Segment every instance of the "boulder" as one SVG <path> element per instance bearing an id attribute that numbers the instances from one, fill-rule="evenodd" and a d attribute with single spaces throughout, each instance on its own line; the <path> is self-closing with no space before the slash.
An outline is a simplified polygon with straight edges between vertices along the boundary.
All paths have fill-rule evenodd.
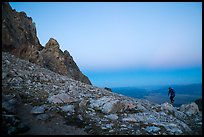
<path id="1" fill-rule="evenodd" d="M 61 107 L 62 111 L 72 113 L 74 113 L 74 106 L 72 105 L 65 105 L 67 106 L 63 106 Z"/>
<path id="2" fill-rule="evenodd" d="M 107 124 L 101 127 L 103 129 L 111 129 L 113 125 L 112 123 L 108 124 Z"/>
<path id="3" fill-rule="evenodd" d="M 129 114 L 121 120 L 124 120 L 122 121 L 133 122 L 146 122 L 147 121 L 147 117 L 145 116 L 141 113 L 137 113 L 135 114 Z"/>
<path id="4" fill-rule="evenodd" d="M 179 119 L 182 120 L 186 119 L 187 117 L 188 116 L 184 113 L 180 111 L 175 110 L 174 112 L 174 116 Z"/>
<path id="5" fill-rule="evenodd" d="M 102 97 L 96 100 L 91 100 L 90 103 L 90 107 L 92 108 L 96 108 L 94 109 L 99 110 L 106 114 L 114 113 L 119 112 L 121 112 L 122 111 L 124 107 L 122 103 L 119 100 L 115 99 L 105 96 L 103 97 Z"/>
<path id="6" fill-rule="evenodd" d="M 43 106 L 36 106 L 32 108 L 31 113 L 34 114 L 41 114 L 45 112 L 45 107 Z"/>
<path id="7" fill-rule="evenodd" d="M 161 110 L 165 112 L 165 113 L 172 114 L 174 112 L 174 108 L 172 104 L 170 104 L 167 102 L 162 104 L 161 105 Z"/>
<path id="8" fill-rule="evenodd" d="M 137 103 L 136 106 L 136 108 L 134 108 L 138 111 L 145 112 L 148 110 L 140 103 Z"/>
<path id="9" fill-rule="evenodd" d="M 79 107 L 82 108 L 86 107 L 86 106 L 88 102 L 88 100 L 84 99 L 80 101 L 82 102 L 79 103 Z"/>
<path id="10" fill-rule="evenodd" d="M 198 105 L 196 103 L 192 102 L 191 104 L 184 104 L 180 107 L 180 111 L 183 112 L 189 116 L 191 116 L 197 114 L 199 112 Z"/>
<path id="11" fill-rule="evenodd" d="M 104 116 L 109 119 L 114 121 L 118 119 L 118 115 L 116 114 L 112 114 Z"/>
<path id="12" fill-rule="evenodd" d="M 160 128 L 155 126 L 147 126 L 144 130 L 150 133 L 155 132 L 161 131 L 160 130 Z"/>
<path id="13" fill-rule="evenodd" d="M 115 113 L 120 110 L 119 101 L 120 100 L 113 100 L 109 102 L 108 102 L 103 105 L 102 109 L 101 109 L 103 113 L 107 114 L 111 113 Z"/>
<path id="14" fill-rule="evenodd" d="M 90 107 L 93 108 L 100 109 L 101 105 L 102 106 L 107 102 L 111 100 L 111 98 L 105 96 L 103 97 L 102 97 L 96 100 L 90 100 Z"/>
<path id="15" fill-rule="evenodd" d="M 47 114 L 40 114 L 35 117 L 39 120 L 45 121 L 49 119 L 49 115 Z"/>
<path id="16" fill-rule="evenodd" d="M 48 102 L 51 103 L 55 103 L 53 104 L 60 103 L 70 103 L 75 101 L 76 100 L 69 95 L 65 93 L 59 93 L 61 94 L 54 95 L 48 98 Z"/>

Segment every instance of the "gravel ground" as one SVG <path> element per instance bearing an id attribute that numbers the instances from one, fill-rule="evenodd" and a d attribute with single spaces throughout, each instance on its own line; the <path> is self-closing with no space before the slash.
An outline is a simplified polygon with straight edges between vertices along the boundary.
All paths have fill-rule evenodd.
<path id="1" fill-rule="evenodd" d="M 30 128 L 31 129 L 26 132 L 20 135 L 88 135 L 84 130 L 75 126 L 70 126 L 65 124 L 65 120 L 61 115 L 57 114 L 52 114 L 54 115 L 53 118 L 47 121 L 44 121 L 36 119 L 34 115 L 30 113 L 30 111 L 32 108 L 33 107 L 29 104 L 19 104 L 17 110 L 17 115 L 22 121 L 28 125 L 29 125 Z"/>

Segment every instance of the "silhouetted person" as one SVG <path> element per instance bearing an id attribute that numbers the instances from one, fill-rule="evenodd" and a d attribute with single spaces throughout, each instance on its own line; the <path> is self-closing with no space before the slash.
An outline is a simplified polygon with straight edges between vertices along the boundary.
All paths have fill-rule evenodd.
<path id="1" fill-rule="evenodd" d="M 175 91 L 170 87 L 169 86 L 168 97 L 170 93 L 170 98 L 171 104 L 173 104 L 175 95 Z"/>

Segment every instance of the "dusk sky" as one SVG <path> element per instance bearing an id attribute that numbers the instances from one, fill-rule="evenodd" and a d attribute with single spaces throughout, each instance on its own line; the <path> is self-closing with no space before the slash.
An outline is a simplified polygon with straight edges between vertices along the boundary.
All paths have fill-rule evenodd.
<path id="1" fill-rule="evenodd" d="M 27 13 L 27 16 L 31 17 L 36 24 L 38 38 L 43 46 L 48 42 L 49 38 L 55 38 L 58 42 L 62 51 L 68 50 L 81 71 L 90 79 L 93 85 L 101 87 L 113 87 L 157 85 L 189 84 L 194 83 L 202 83 L 202 2 L 161 2 L 145 3 L 139 2 L 90 2 L 75 2 L 77 3 L 68 2 L 10 2 L 11 6 L 18 11 L 23 11 Z"/>

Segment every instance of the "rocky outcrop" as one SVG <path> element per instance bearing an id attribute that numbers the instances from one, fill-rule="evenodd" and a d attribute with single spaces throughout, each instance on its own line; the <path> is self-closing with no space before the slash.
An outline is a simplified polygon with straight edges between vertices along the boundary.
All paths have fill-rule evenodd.
<path id="1" fill-rule="evenodd" d="M 195 100 L 195 102 L 198 106 L 199 110 L 202 111 L 202 98 L 200 99 Z"/>
<path id="2" fill-rule="evenodd" d="M 16 12 L 16 10 L 12 10 L 11 5 L 10 7 L 9 3 L 2 3 L 2 50 L 4 51 L 8 51 L 15 55 L 19 57 L 30 59 L 32 61 L 34 61 L 37 56 L 37 51 L 42 49 L 43 48 L 40 43 L 37 37 L 37 33 L 35 25 L 31 17 L 27 17 L 26 13 L 24 12 Z"/>
<path id="3" fill-rule="evenodd" d="M 173 107 L 170 103 L 156 104 L 146 100 L 127 97 L 113 92 L 108 91 L 102 88 L 98 88 L 72 79 L 41 67 L 40 66 L 18 58 L 8 53 L 2 52 L 2 95 L 3 99 L 2 104 L 2 111 L 5 133 L 8 134 L 18 134 L 22 132 L 22 130 L 18 131 L 19 127 L 19 124 L 13 124 L 8 122 L 16 122 L 7 120 L 11 114 L 15 117 L 15 112 L 9 112 L 14 108 L 20 111 L 24 111 L 18 107 L 17 102 L 25 106 L 30 106 L 28 113 L 23 112 L 23 118 L 32 113 L 32 117 L 28 117 L 30 130 L 24 126 L 23 131 L 26 133 L 32 130 L 32 125 L 39 121 L 38 126 L 44 127 L 44 124 L 53 125 L 50 122 L 59 117 L 59 115 L 63 117 L 62 123 L 55 124 L 51 129 L 58 127 L 58 133 L 68 125 L 74 124 L 73 125 L 83 128 L 87 134 L 114 135 L 184 135 L 202 135 L 202 112 L 198 111 L 197 105 L 194 103 L 184 105 L 179 108 Z M 16 132 L 12 132 L 14 128 Z M 35 134 L 38 134 L 37 129 Z M 19 122 L 22 119 L 18 119 Z M 24 121 L 18 123 L 24 123 Z"/>
<path id="4" fill-rule="evenodd" d="M 76 80 L 78 80 L 88 84 L 91 84 L 90 80 L 80 71 L 78 67 L 74 61 L 72 56 L 71 56 L 67 50 L 66 49 L 63 53 L 60 49 L 60 46 L 58 42 L 53 38 L 50 38 L 48 42 L 46 43 L 45 48 L 42 49 L 39 54 L 41 60 L 38 61 L 40 62 L 39 64 L 51 70 L 60 74 L 65 75 Z"/>
<path id="5" fill-rule="evenodd" d="M 111 92 L 112 92 L 112 89 L 107 87 L 103 88 L 107 90 Z"/>
<path id="6" fill-rule="evenodd" d="M 58 42 L 54 39 L 52 37 L 44 47 L 41 45 L 37 36 L 36 26 L 31 17 L 27 17 L 26 13 L 24 12 L 16 12 L 16 10 L 12 10 L 11 6 L 7 3 L 2 3 L 2 50 L 8 52 L 9 52 L 20 58 L 28 60 L 33 63 L 37 64 L 41 66 L 49 69 L 57 73 L 68 76 L 69 77 L 74 79 L 91 85 L 91 83 L 89 79 L 82 73 L 74 61 L 71 55 L 65 50 L 63 53 L 60 49 L 60 46 Z"/>
<path id="7" fill-rule="evenodd" d="M 198 113 L 199 113 L 198 105 L 196 103 L 192 102 L 191 104 L 184 104 L 180 107 L 180 111 L 185 113 L 185 114 L 189 116 L 194 115 Z"/>

